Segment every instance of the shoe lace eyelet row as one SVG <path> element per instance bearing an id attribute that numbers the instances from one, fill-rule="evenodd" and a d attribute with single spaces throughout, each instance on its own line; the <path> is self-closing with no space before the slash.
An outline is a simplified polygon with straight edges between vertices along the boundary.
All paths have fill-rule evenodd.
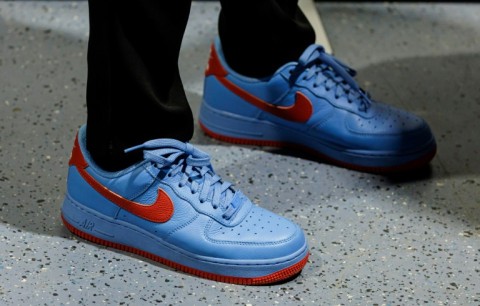
<path id="1" fill-rule="evenodd" d="M 217 210 L 221 208 L 223 220 L 231 218 L 243 203 L 237 203 L 233 206 L 232 201 L 236 191 L 231 188 L 232 184 L 228 182 L 224 182 L 213 170 L 210 163 L 210 157 L 205 153 L 195 148 L 190 144 L 171 139 L 158 139 L 130 148 L 125 151 L 130 152 L 139 149 L 143 149 L 145 159 L 150 161 L 155 167 L 162 170 L 158 173 L 167 172 L 166 177 L 179 177 L 180 181 L 176 183 L 179 188 L 189 187 L 191 195 L 199 194 L 198 202 L 203 203 L 210 201 L 213 209 Z"/>

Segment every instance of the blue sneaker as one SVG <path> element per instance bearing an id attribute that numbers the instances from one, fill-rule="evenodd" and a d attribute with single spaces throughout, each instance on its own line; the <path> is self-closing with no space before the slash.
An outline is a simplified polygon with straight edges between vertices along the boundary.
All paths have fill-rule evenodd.
<path id="1" fill-rule="evenodd" d="M 354 79 L 355 71 L 345 65 L 329 54 L 319 45 L 311 45 L 306 49 L 297 62 L 290 62 L 278 69 L 271 77 L 264 79 L 249 78 L 234 72 L 228 65 L 223 56 L 220 42 L 218 37 L 212 47 L 206 74 L 204 89 L 204 98 L 201 106 L 199 122 L 206 134 L 221 140 L 241 144 L 245 144 L 299 148 L 313 153 L 323 159 L 338 165 L 358 170 L 372 172 L 389 172 L 407 170 L 424 165 L 432 159 L 436 151 L 436 142 L 429 127 L 424 120 L 410 113 L 372 100 L 370 96 L 360 88 Z"/>
<path id="2" fill-rule="evenodd" d="M 76 235 L 99 244 L 138 254 L 185 272 L 206 278 L 224 282 L 249 285 L 275 283 L 289 278 L 299 273 L 305 265 L 309 254 L 306 240 L 302 230 L 293 223 L 251 203 L 249 199 L 215 174 L 208 155 L 189 144 L 170 139 L 159 139 L 150 141 L 128 150 L 143 150 L 144 161 L 118 172 L 105 172 L 95 165 L 86 149 L 86 129 L 83 125 L 77 136 L 69 164 L 66 196 L 62 208 L 62 219 L 67 228 Z"/>

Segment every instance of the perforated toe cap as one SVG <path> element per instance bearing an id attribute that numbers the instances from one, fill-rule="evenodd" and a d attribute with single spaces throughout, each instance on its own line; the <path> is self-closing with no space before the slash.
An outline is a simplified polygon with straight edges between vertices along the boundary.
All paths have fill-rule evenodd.
<path id="1" fill-rule="evenodd" d="M 226 251 L 233 257 L 239 259 L 262 259 L 277 258 L 289 255 L 305 248 L 306 242 L 303 232 L 299 226 L 288 220 L 269 211 L 257 206 L 253 206 L 250 212 L 240 223 L 235 226 L 230 227 L 216 223 L 211 225 L 206 233 L 207 238 L 210 242 L 227 249 Z"/>
<path id="2" fill-rule="evenodd" d="M 369 111 L 368 116 L 347 116 L 345 119 L 345 125 L 350 134 L 352 143 L 358 144 L 358 148 L 371 149 L 389 151 L 404 152 L 421 147 L 432 141 L 433 135 L 428 125 L 423 119 L 416 115 L 406 111 L 381 103 L 373 103 Z"/>
<path id="3" fill-rule="evenodd" d="M 404 110 L 380 103 L 373 103 L 369 111 L 369 116 L 364 117 L 360 116 L 349 117 L 347 120 L 347 125 L 351 132 L 360 134 L 375 135 L 397 135 L 414 132 L 423 129 L 426 125 L 425 121 L 421 118 Z"/>

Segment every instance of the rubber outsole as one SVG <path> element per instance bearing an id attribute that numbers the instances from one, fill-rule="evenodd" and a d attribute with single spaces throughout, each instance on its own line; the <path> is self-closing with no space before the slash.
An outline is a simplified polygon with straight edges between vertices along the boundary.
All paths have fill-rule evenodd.
<path id="1" fill-rule="evenodd" d="M 363 172 L 367 172 L 377 174 L 389 174 L 406 172 L 423 167 L 432 160 L 436 153 L 436 147 L 421 157 L 417 159 L 407 163 L 395 166 L 387 167 L 374 167 L 362 166 L 348 163 L 334 159 L 315 150 L 306 146 L 287 142 L 267 140 L 250 139 L 238 138 L 219 134 L 214 132 L 209 129 L 201 122 L 198 122 L 201 128 L 207 136 L 211 137 L 218 140 L 230 143 L 242 145 L 267 146 L 268 147 L 287 148 L 302 151 L 319 159 L 327 162 L 331 164 L 350 169 Z"/>
<path id="2" fill-rule="evenodd" d="M 252 278 L 246 278 L 215 274 L 203 271 L 179 264 L 156 255 L 142 250 L 125 245 L 108 241 L 86 233 L 76 228 L 66 221 L 62 213 L 61 218 L 66 228 L 74 234 L 84 239 L 95 243 L 101 245 L 132 253 L 160 263 L 186 273 L 207 279 L 221 282 L 244 285 L 265 285 L 277 283 L 287 280 L 299 274 L 308 261 L 309 253 L 301 260 L 291 266 L 268 275 Z"/>

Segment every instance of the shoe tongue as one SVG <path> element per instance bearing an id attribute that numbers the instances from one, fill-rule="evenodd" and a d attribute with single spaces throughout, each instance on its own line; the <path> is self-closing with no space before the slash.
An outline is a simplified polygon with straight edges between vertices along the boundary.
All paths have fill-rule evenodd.
<path id="1" fill-rule="evenodd" d="M 232 224 L 237 224 L 243 220 L 248 214 L 251 210 L 254 204 L 239 190 L 235 192 L 235 193 L 230 203 L 230 205 L 227 211 L 225 211 L 225 214 L 231 225 Z"/>
<path id="2" fill-rule="evenodd" d="M 316 44 L 312 44 L 305 49 L 299 58 L 298 62 L 303 65 L 304 65 L 316 57 L 317 57 L 320 52 L 325 52 L 324 48 L 321 46 Z"/>
<path id="3" fill-rule="evenodd" d="M 234 197 L 237 192 L 232 189 L 234 188 L 230 187 L 221 195 L 220 196 L 220 202 L 218 203 L 213 203 L 218 205 L 224 210 L 231 204 Z M 211 187 L 209 191 L 207 198 L 211 201 L 213 201 L 214 186 Z M 221 184 L 221 181 L 216 183 L 217 184 Z"/>
<path id="4" fill-rule="evenodd" d="M 241 191 L 237 191 L 233 196 L 230 203 L 234 208 L 239 208 L 243 203 L 245 201 L 245 197 Z"/>
<path id="5" fill-rule="evenodd" d="M 312 60 L 319 56 L 319 52 L 324 52 L 324 48 L 321 46 L 316 44 L 312 44 L 305 49 L 297 61 L 288 62 L 277 70 L 275 74 L 282 74 L 286 79 L 290 78 L 291 73 L 292 69 L 296 72 L 295 75 L 297 75 L 304 71 L 304 69 L 308 64 Z"/>

